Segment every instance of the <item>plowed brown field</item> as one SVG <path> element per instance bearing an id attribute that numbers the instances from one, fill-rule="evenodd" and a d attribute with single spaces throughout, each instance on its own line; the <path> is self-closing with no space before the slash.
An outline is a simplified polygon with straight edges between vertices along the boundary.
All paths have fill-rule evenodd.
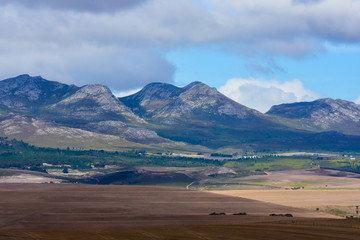
<path id="1" fill-rule="evenodd" d="M 228 196 L 211 193 L 163 187 L 119 186 L 46 184 L 0 184 L 0 239 L 357 239 L 360 234 L 360 223 L 356 220 L 335 220 L 326 214 L 244 198 Z M 292 213 L 295 218 L 275 217 L 270 217 L 270 213 Z M 209 212 L 226 212 L 226 216 L 209 216 Z M 236 212 L 247 212 L 247 216 L 232 216 Z"/>

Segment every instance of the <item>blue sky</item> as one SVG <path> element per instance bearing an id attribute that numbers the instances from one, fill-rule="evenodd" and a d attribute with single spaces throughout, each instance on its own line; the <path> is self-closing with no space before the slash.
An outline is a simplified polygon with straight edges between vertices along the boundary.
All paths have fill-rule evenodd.
<path id="1" fill-rule="evenodd" d="M 270 64 L 268 59 L 251 58 L 247 58 L 228 52 L 224 52 L 203 48 L 187 48 L 175 50 L 167 53 L 167 59 L 176 66 L 174 78 L 175 84 L 179 86 L 183 86 L 195 80 L 204 82 L 213 87 L 219 88 L 224 85 L 229 79 L 236 78 L 243 78 L 248 79 L 253 78 L 265 81 L 269 81 L 276 80 L 280 82 L 285 82 L 297 79 L 303 83 L 304 88 L 314 91 L 317 94 L 311 99 L 305 99 L 308 101 L 319 98 L 330 98 L 354 101 L 359 95 L 360 90 L 359 86 L 360 82 L 360 47 L 353 45 L 325 45 L 325 49 L 315 55 L 298 58 L 292 58 L 281 56 L 275 57 L 271 59 Z M 271 103 L 267 105 L 264 109 L 256 105 L 252 106 L 264 112 L 273 104 L 268 98 Z M 253 99 L 248 99 L 248 101 L 239 101 L 250 107 Z M 276 65 L 275 69 L 266 69 L 269 64 Z M 274 102 L 274 104 L 287 102 L 285 101 Z M 255 67 L 261 66 L 259 69 Z"/>
<path id="2" fill-rule="evenodd" d="M 314 100 L 323 97 L 339 98 L 354 101 L 360 104 L 360 88 L 359 90 L 360 62 L 360 1 L 356 0 L 202 0 L 107 0 L 100 1 L 85 0 L 0 0 L 0 78 L 3 79 L 26 73 L 36 76 L 40 75 L 47 79 L 81 86 L 86 84 L 101 83 L 110 87 L 115 94 L 123 95 L 136 91 L 151 82 L 164 82 L 182 86 L 194 81 L 200 81 L 217 88 L 225 95 L 240 103 L 264 112 L 272 105 L 289 102 Z"/>
<path id="3" fill-rule="evenodd" d="M 218 88 L 225 84 L 228 79 L 235 78 L 257 78 L 267 80 L 274 80 L 287 81 L 295 79 L 299 79 L 304 83 L 304 87 L 309 88 L 318 93 L 321 97 L 340 98 L 346 100 L 353 100 L 360 95 L 360 86 L 360 47 L 351 45 L 347 46 L 341 46 L 327 46 L 324 51 L 314 56 L 309 56 L 301 58 L 275 57 L 273 61 L 278 65 L 279 69 L 268 72 L 258 71 L 247 66 L 248 63 L 257 63 L 267 65 L 267 60 L 257 59 L 248 59 L 235 54 L 208 49 L 200 48 L 190 48 L 178 49 L 167 53 L 167 59 L 176 66 L 176 71 L 174 76 L 175 84 L 182 86 L 187 84 L 194 80 L 201 81 Z"/>

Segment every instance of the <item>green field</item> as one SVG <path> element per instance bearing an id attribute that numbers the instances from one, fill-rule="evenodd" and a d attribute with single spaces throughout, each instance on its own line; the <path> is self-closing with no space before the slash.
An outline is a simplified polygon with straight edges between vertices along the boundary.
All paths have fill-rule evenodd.
<path id="1" fill-rule="evenodd" d="M 239 178 L 249 176 L 266 175 L 266 172 L 306 169 L 331 169 L 356 173 L 360 173 L 360 164 L 358 160 L 338 159 L 325 159 L 315 156 L 284 157 L 265 155 L 255 158 L 244 157 L 217 159 L 197 158 L 174 155 L 170 152 L 162 153 L 148 153 L 144 151 L 134 150 L 123 152 L 112 152 L 101 150 L 86 150 L 60 149 L 36 147 L 21 141 L 0 138 L 0 168 L 7 169 L 17 169 L 30 170 L 58 175 L 70 178 L 75 171 L 93 176 L 84 180 L 89 183 L 116 184 L 132 184 L 165 185 L 186 187 L 190 182 L 195 182 L 192 187 L 201 187 L 205 185 L 211 189 L 219 185 L 237 186 L 241 185 L 264 186 L 271 188 L 285 187 L 281 184 L 270 183 L 265 180 L 251 180 L 251 183 L 244 181 L 239 181 Z M 315 184 L 300 180 L 287 184 L 288 187 L 304 187 Z M 139 171 L 143 167 L 151 167 L 158 169 L 154 171 Z M 78 176 L 77 181 L 83 177 Z M 221 167 L 226 172 L 221 172 Z"/>

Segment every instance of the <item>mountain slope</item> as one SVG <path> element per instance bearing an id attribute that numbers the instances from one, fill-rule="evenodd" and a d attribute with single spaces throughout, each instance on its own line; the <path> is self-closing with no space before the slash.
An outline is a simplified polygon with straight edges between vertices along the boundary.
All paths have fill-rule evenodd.
<path id="1" fill-rule="evenodd" d="M 0 117 L 4 117 L 9 116 L 9 120 L 13 118 L 12 113 L 22 114 L 29 119 L 34 117 L 40 121 L 48 122 L 50 121 L 73 129 L 76 128 L 92 132 L 118 136 L 123 140 L 136 143 L 155 144 L 165 144 L 177 146 L 183 143 L 176 143 L 160 137 L 153 131 L 138 127 L 132 127 L 144 125 L 146 122 L 135 114 L 127 107 L 115 97 L 107 87 L 102 85 L 88 85 L 81 87 L 71 86 L 53 81 L 49 81 L 39 77 L 32 77 L 26 74 L 16 77 L 0 81 Z M 25 128 L 22 129 L 23 135 L 26 139 L 30 138 Z M 21 132 L 16 135 L 8 135 L 14 137 L 21 138 Z M 40 138 L 33 130 L 34 137 Z M 12 121 L 13 125 L 20 122 Z M 26 124 L 27 127 L 32 128 L 30 124 Z"/>
<path id="2" fill-rule="evenodd" d="M 64 119 L 64 121 L 69 120 L 70 122 L 79 121 L 81 124 L 96 121 L 109 120 L 120 121 L 135 124 L 141 124 L 145 122 L 134 114 L 131 110 L 118 100 L 106 86 L 97 84 L 95 85 L 86 85 L 68 97 L 48 107 L 47 109 L 58 114 L 60 113 Z"/>
<path id="3" fill-rule="evenodd" d="M 260 112 L 246 107 L 226 97 L 215 89 L 199 82 L 194 82 L 183 88 L 178 88 L 168 84 L 153 83 L 148 85 L 136 94 L 119 99 L 123 102 L 135 112 L 140 114 L 149 122 L 153 124 L 151 127 L 161 136 L 169 139 L 183 141 L 194 144 L 200 144 L 208 147 L 215 148 L 227 146 L 235 146 L 243 148 L 254 147 L 258 144 L 275 140 L 280 141 L 291 138 L 300 134 L 297 130 L 294 131 L 287 127 L 273 122 Z"/>
<path id="4" fill-rule="evenodd" d="M 182 89 L 177 87 L 170 84 L 162 83 L 152 83 L 147 85 L 140 91 L 132 95 L 126 97 L 120 98 L 123 103 L 132 109 L 134 113 L 138 114 L 138 115 L 146 118 L 150 118 L 160 109 L 175 100 L 181 93 Z"/>
<path id="5" fill-rule="evenodd" d="M 111 132 L 107 133 L 99 133 L 102 131 L 94 131 L 97 125 L 92 126 L 93 129 L 86 130 L 77 128 L 72 128 L 41 119 L 22 115 L 12 114 L 6 116 L 0 115 L 0 136 L 12 139 L 22 140 L 26 142 L 40 146 L 59 148 L 71 147 L 85 149 L 104 149 L 113 151 L 118 150 L 143 149 L 151 149 L 155 150 L 164 149 L 181 149 L 194 151 L 196 147 L 191 146 L 181 142 L 174 142 L 160 137 L 154 132 L 146 129 L 136 128 L 130 128 L 123 124 L 122 129 L 118 135 Z M 114 123 L 102 123 L 105 124 L 112 124 L 114 127 Z M 200 145 L 197 148 L 204 150 Z"/>
<path id="6" fill-rule="evenodd" d="M 121 98 L 119 99 L 123 102 L 135 112 L 149 120 L 155 121 L 168 124 L 174 124 L 181 122 L 192 120 L 205 120 L 207 121 L 215 116 L 219 117 L 237 119 L 244 119 L 248 117 L 255 116 L 260 117 L 261 113 L 239 104 L 228 98 L 216 90 L 216 89 L 199 82 L 194 82 L 183 88 L 178 88 L 169 84 L 153 83 L 146 86 L 139 92 L 127 97 Z"/>
<path id="7" fill-rule="evenodd" d="M 303 102 L 277 105 L 272 107 L 267 113 L 267 114 L 280 117 L 284 119 L 294 127 L 305 128 L 316 131 L 338 131 L 343 133 L 360 135 L 360 105 L 352 102 L 338 99 L 336 100 L 327 98 L 325 99 L 321 99 L 310 102 Z"/>
<path id="8" fill-rule="evenodd" d="M 9 109 L 13 111 L 19 111 L 28 112 L 42 106 L 55 103 L 64 98 L 72 94 L 80 88 L 73 85 L 68 85 L 57 82 L 51 81 L 46 80 L 39 76 L 37 77 L 32 77 L 26 74 L 0 81 L 0 104 L 4 108 Z"/>
<path id="9" fill-rule="evenodd" d="M 122 148 L 141 147 L 141 145 L 127 141 L 117 136 L 100 134 L 80 129 L 67 127 L 56 124 L 55 123 L 36 118 L 19 115 L 10 115 L 0 119 L 0 136 L 6 136 L 10 138 L 14 138 L 19 140 L 23 140 L 29 143 L 49 147 L 56 147 L 65 148 L 69 146 L 72 147 L 90 149 L 88 148 L 99 149 L 110 149 L 112 150 Z"/>
<path id="10" fill-rule="evenodd" d="M 127 122 L 133 124 L 141 124 L 145 122 L 137 116 L 127 107 L 115 97 L 107 87 L 102 85 L 87 85 L 82 87 L 78 87 L 73 85 L 68 85 L 53 81 L 49 81 L 39 76 L 35 78 L 25 74 L 15 77 L 0 81 L 0 111 L 11 112 L 24 113 L 52 120 L 58 122 L 65 121 L 76 124 L 76 120 L 87 122 L 99 121 L 105 119 Z"/>
<path id="11" fill-rule="evenodd" d="M 39 77 L 31 77 L 27 75 L 21 75 L 17 77 L 0 81 L 0 135 L 20 139 L 43 146 L 80 146 L 84 148 L 93 148 L 120 149 L 130 147 L 160 149 L 178 149 L 200 151 L 209 148 L 214 150 L 229 149 L 234 151 L 251 149 L 264 150 L 282 150 L 286 149 L 307 150 L 360 150 L 360 136 L 350 136 L 359 129 L 359 105 L 339 100 L 324 99 L 309 103 L 275 106 L 266 115 L 235 102 L 209 86 L 199 82 L 192 83 L 182 88 L 162 83 L 153 83 L 146 86 L 139 92 L 130 96 L 117 99 L 107 87 L 99 84 L 80 87 L 49 81 Z M 345 132 L 350 135 L 345 135 L 335 131 Z"/>

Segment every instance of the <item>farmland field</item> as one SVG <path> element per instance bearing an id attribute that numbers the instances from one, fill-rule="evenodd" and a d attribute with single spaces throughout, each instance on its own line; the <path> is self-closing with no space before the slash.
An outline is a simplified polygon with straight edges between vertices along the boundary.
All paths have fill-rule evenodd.
<path id="1" fill-rule="evenodd" d="M 1 203 L 0 218 L 0 239 L 190 239 L 219 239 L 221 235 L 225 239 L 243 239 L 261 239 L 267 236 L 274 236 L 273 239 L 340 239 L 335 237 L 341 235 L 349 237 L 343 239 L 355 239 L 356 234 L 360 234 L 360 223 L 357 219 L 347 220 L 340 220 L 335 216 L 326 213 L 276 204 L 239 197 L 176 188 L 144 186 L 116 186 L 65 184 L 0 184 Z M 270 217 L 271 213 L 291 213 L 294 218 L 282 217 Z M 302 231 L 312 231 L 317 238 L 307 238 Z M 209 216 L 210 212 L 225 212 L 224 216 Z M 245 216 L 231 215 L 238 212 L 247 212 Z M 325 238 L 331 234 L 332 238 Z"/>
<path id="2" fill-rule="evenodd" d="M 52 175 L 48 173 L 10 169 L 0 171 L 0 239 L 157 239 L 357 239 L 360 232 L 360 218 L 345 219 L 345 216 L 356 216 L 356 206 L 360 205 L 360 174 L 326 169 L 297 169 L 282 171 L 270 171 L 258 175 L 242 176 L 231 169 L 222 167 L 213 168 L 201 167 L 188 168 L 150 167 L 141 167 L 137 172 L 148 175 L 131 175 L 127 181 L 133 181 L 135 185 L 97 185 L 66 183 L 60 183 L 66 180 L 69 174 Z M 177 183 L 179 176 L 190 176 L 178 188 L 162 186 L 152 186 L 149 184 L 159 184 L 168 185 L 172 182 Z M 121 183 L 122 176 L 117 173 L 101 180 L 111 179 L 110 184 Z M 278 214 L 292 214 L 294 217 L 268 216 L 273 213 Z M 227 215 L 208 215 L 213 212 Z M 235 213 L 246 213 L 246 215 L 232 215 Z M 141 186 L 140 183 L 148 183 L 148 186 Z M 78 174 L 74 169 L 72 174 Z M 202 177 L 197 181 L 196 176 Z M 190 186 L 187 190 L 186 183 Z"/>

